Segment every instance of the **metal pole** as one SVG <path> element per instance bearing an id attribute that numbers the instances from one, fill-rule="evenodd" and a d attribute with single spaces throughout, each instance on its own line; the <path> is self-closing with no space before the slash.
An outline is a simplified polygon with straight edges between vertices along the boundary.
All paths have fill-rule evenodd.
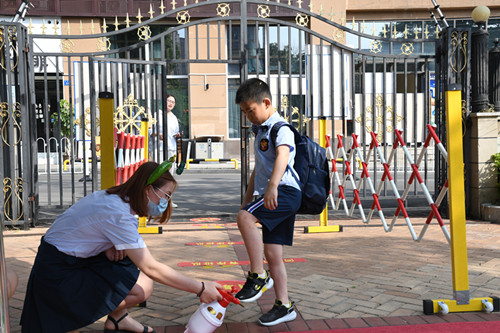
<path id="1" fill-rule="evenodd" d="M 449 185 L 449 195 L 451 243 L 452 274 L 454 300 L 423 300 L 424 314 L 458 312 L 477 311 L 498 312 L 499 302 L 498 297 L 492 297 L 471 298 L 469 288 L 466 231 L 465 196 L 462 127 L 462 88 L 460 84 L 449 84 L 446 88 L 445 95 L 447 150 Z"/>
<path id="2" fill-rule="evenodd" d="M 448 158 L 448 176 L 449 182 L 451 245 L 452 267 L 452 273 L 454 295 L 458 305 L 469 303 L 470 294 L 469 290 L 467 260 L 465 202 L 463 151 L 462 137 L 461 88 L 459 84 L 448 85 L 446 93 L 447 130 Z"/>
<path id="3" fill-rule="evenodd" d="M 241 111 L 240 116 L 241 139 L 240 144 L 241 168 L 241 201 L 242 203 L 247 189 L 250 169 L 249 149 L 249 142 L 250 126 L 248 121 Z M 247 51 L 248 41 L 248 32 L 247 9 L 247 0 L 242 0 L 240 4 L 240 23 L 241 21 L 240 30 L 240 55 L 241 53 L 240 73 L 241 83 L 248 79 L 248 55 Z"/>
<path id="4" fill-rule="evenodd" d="M 443 23 L 445 28 L 448 28 L 449 26 L 444 15 L 441 10 L 440 7 L 435 0 L 431 0 L 434 6 L 434 9 L 438 14 L 440 18 Z M 435 15 L 431 12 L 432 15 L 430 16 L 434 16 Z"/>

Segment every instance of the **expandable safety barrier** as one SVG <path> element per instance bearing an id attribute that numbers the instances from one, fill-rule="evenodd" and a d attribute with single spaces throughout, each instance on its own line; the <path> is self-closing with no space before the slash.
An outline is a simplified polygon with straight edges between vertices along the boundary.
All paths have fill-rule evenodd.
<path id="1" fill-rule="evenodd" d="M 329 198 L 333 208 L 338 210 L 342 202 L 346 215 L 352 216 L 357 205 L 363 223 L 369 223 L 376 209 L 385 231 L 390 232 L 393 228 L 400 214 L 402 214 L 414 241 L 421 241 L 434 216 L 439 224 L 446 239 L 450 244 L 450 235 L 440 215 L 438 208 L 448 190 L 448 182 L 445 183 L 436 201 L 434 201 L 419 171 L 419 166 L 432 139 L 446 161 L 447 155 L 446 150 L 437 136 L 433 126 L 427 124 L 428 134 L 421 151 L 415 163 L 404 141 L 400 130 L 395 130 L 396 137 L 387 161 L 378 142 L 376 133 L 370 131 L 371 143 L 365 159 L 359 145 L 357 134 L 352 134 L 352 145 L 347 155 L 343 142 L 343 135 L 337 135 L 338 142 L 335 155 L 333 154 L 329 136 L 327 136 L 327 152 L 332 163 L 332 170 L 331 174 L 332 186 L 337 183 L 339 195 L 336 204 L 332 192 Z M 431 210 L 424 226 L 417 236 L 405 207 L 404 202 L 415 179 L 417 179 Z M 413 171 L 401 196 L 391 172 L 391 165 L 398 147 L 402 149 L 405 157 Z M 390 224 L 388 224 L 379 201 L 379 197 L 386 180 L 390 185 L 397 201 L 397 208 Z M 370 159 L 373 152 L 382 165 L 383 173 L 376 190 L 365 161 Z M 367 181 L 373 200 L 368 216 L 366 216 L 359 194 L 363 181 Z M 345 194 L 347 180 L 351 184 L 354 198 L 352 204 L 348 207 Z M 362 171 L 357 184 L 352 169 L 353 161 L 359 161 Z M 338 172 L 337 163 L 343 164 L 344 170 L 342 180 Z"/>

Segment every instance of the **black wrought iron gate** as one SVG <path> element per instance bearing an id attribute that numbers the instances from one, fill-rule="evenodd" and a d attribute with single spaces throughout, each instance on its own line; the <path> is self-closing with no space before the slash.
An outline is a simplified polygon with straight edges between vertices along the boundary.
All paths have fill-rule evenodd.
<path id="1" fill-rule="evenodd" d="M 425 125 L 432 122 L 432 86 L 435 63 L 432 38 L 420 30 L 412 38 L 395 23 L 369 35 L 360 24 L 314 10 L 307 1 L 295 6 L 286 1 L 229 0 L 225 1 L 185 1 L 185 5 L 172 8 L 146 20 L 138 13 L 137 24 L 130 26 L 130 20 L 110 22 L 103 19 L 95 28 L 102 33 L 83 33 L 83 27 L 65 22 L 53 23 L 65 35 L 31 34 L 20 24 L 1 23 L 1 91 L 2 167 L 0 171 L 5 186 L 2 201 L 4 224 L 28 225 L 37 223 L 39 210 L 65 208 L 90 192 L 99 189 L 99 133 L 97 97 L 103 91 L 113 92 L 116 116 L 133 123 L 138 114 L 149 115 L 155 132 L 158 120 L 164 116 L 166 94 L 179 88 L 179 82 L 184 82 L 188 94 L 183 98 L 187 109 L 195 103 L 194 78 L 216 75 L 224 78 L 227 116 L 233 123 L 231 129 L 240 140 L 238 157 L 241 161 L 242 194 L 246 188 L 251 160 L 249 125 L 234 104 L 231 87 L 250 77 L 259 77 L 270 84 L 275 108 L 301 131 L 318 140 L 318 118 L 327 118 L 327 130 L 334 152 L 339 139 L 349 148 L 352 134 L 358 134 L 362 152 L 366 153 L 371 141 L 370 132 L 375 132 L 385 154 L 389 152 L 395 140 L 394 129 L 401 129 L 406 144 L 415 156 L 421 151 L 426 134 Z M 394 173 L 396 182 L 406 184 L 412 172 L 401 151 L 395 156 Z M 436 171 L 431 149 L 420 169 L 430 189 Z M 374 155 L 367 163 L 375 181 L 380 181 L 381 163 Z M 150 159 L 163 160 L 157 139 L 152 136 Z M 190 115 L 185 124 L 187 132 L 196 128 L 196 118 Z M 407 200 L 423 196 L 415 185 Z M 372 198 L 364 182 L 360 192 L 361 197 Z M 391 197 L 395 194 L 384 185 L 382 196 Z M 47 52 L 43 45 L 57 45 Z M 221 72 L 214 74 L 215 65 Z"/>

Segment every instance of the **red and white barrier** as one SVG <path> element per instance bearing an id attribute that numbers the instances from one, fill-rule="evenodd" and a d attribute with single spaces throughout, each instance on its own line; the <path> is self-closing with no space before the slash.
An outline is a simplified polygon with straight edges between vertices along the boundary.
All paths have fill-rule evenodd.
<path id="1" fill-rule="evenodd" d="M 144 148 L 145 140 L 144 136 L 138 135 L 126 134 L 123 132 L 117 132 L 117 144 L 116 148 L 117 162 L 116 161 L 117 171 L 116 184 L 118 185 L 126 182 L 139 167 L 141 165 L 146 162 L 145 152 Z"/>
<path id="2" fill-rule="evenodd" d="M 117 166 L 117 174 L 116 185 L 118 185 L 122 184 L 122 180 L 124 168 L 124 143 L 125 133 L 123 132 L 118 132 L 117 135 L 118 139 L 118 143 L 117 148 L 118 149 L 117 153 L 118 157 Z"/>
<path id="3" fill-rule="evenodd" d="M 372 138 L 372 144 L 370 145 L 375 151 L 383 166 L 384 170 L 383 174 L 376 193 L 380 195 L 382 188 L 384 184 L 384 181 L 388 180 L 392 188 L 393 192 L 396 197 L 398 204 L 398 208 L 402 212 L 411 234 L 413 239 L 417 241 L 417 237 L 414 230 L 408 215 L 404 206 L 404 201 L 402 200 L 394 180 L 390 171 L 390 164 L 394 157 L 398 143 L 398 141 L 395 141 L 391 152 L 388 160 L 386 162 L 384 155 L 376 138 L 376 133 L 372 132 L 370 134 Z M 388 227 L 388 231 L 391 231 L 393 227 L 393 223 Z"/>
<path id="4" fill-rule="evenodd" d="M 130 135 L 130 143 L 131 141 L 130 150 L 130 166 L 129 177 L 134 173 L 137 167 L 136 162 L 136 150 L 137 136 L 133 135 Z"/>
<path id="5" fill-rule="evenodd" d="M 130 146 L 131 134 L 126 134 L 125 136 L 124 155 L 124 167 L 123 178 L 123 182 L 126 182 L 129 178 L 131 174 L 130 171 Z"/>
<path id="6" fill-rule="evenodd" d="M 144 155 L 144 141 L 145 137 L 143 136 L 138 136 L 137 140 L 136 153 L 136 169 L 145 162 Z"/>
<path id="7" fill-rule="evenodd" d="M 367 164 L 364 159 L 358 143 L 356 134 L 352 134 L 353 143 L 352 147 L 352 151 L 354 151 L 360 160 L 362 165 L 363 170 L 360 178 L 358 184 L 358 194 L 362 183 L 363 179 L 366 179 L 371 191 L 373 197 L 373 201 L 370 212 L 368 218 L 363 222 L 368 223 L 370 222 L 374 210 L 376 207 L 383 225 L 385 232 L 389 231 L 386 221 L 385 217 L 378 199 L 380 194 L 376 192 L 371 178 L 369 174 Z M 371 150 L 370 150 L 367 156 L 367 161 L 370 158 Z"/>
<path id="8" fill-rule="evenodd" d="M 335 180 L 338 184 L 339 194 L 336 206 L 331 192 L 330 199 L 333 207 L 338 210 L 342 200 L 346 214 L 351 217 L 357 204 L 363 223 L 369 223 L 376 208 L 384 229 L 387 233 L 392 230 L 401 212 L 408 227 L 414 241 L 421 241 L 431 221 L 435 217 L 439 224 L 446 239 L 450 244 L 450 235 L 440 215 L 438 208 L 445 196 L 448 189 L 448 181 L 442 188 L 435 203 L 419 171 L 419 166 L 425 155 L 432 139 L 446 160 L 447 153 L 436 134 L 433 126 L 427 124 L 428 136 L 415 163 L 403 139 L 402 131 L 395 129 L 395 140 L 387 161 L 378 143 L 376 133 L 370 132 L 371 142 L 365 159 L 359 145 L 356 134 L 352 134 L 352 146 L 349 154 L 346 154 L 343 144 L 343 135 L 337 135 L 338 141 L 336 153 L 334 157 L 330 143 L 330 137 L 327 135 L 327 150 L 332 161 L 332 173 L 331 178 L 333 187 Z M 407 213 L 404 202 L 416 178 L 422 190 L 431 210 L 424 226 L 421 230 L 418 237 Z M 401 196 L 391 173 L 391 166 L 399 146 L 403 150 L 405 158 L 412 168 L 412 174 Z M 397 201 L 397 208 L 390 225 L 388 225 L 379 201 L 379 197 L 386 180 L 390 185 Z M 369 161 L 373 150 L 376 156 L 375 160 L 379 160 L 382 165 L 383 173 L 376 191 L 365 161 Z M 363 181 L 367 181 L 373 200 L 369 214 L 365 217 L 359 194 Z M 354 200 L 348 211 L 345 196 L 347 178 L 349 179 L 353 192 Z M 353 161 L 359 161 L 362 169 L 361 176 L 357 184 L 354 180 L 352 166 Z M 344 164 L 345 172 L 341 183 L 338 173 L 336 163 L 340 161 Z M 338 159 L 340 153 L 343 159 Z"/>
<path id="9" fill-rule="evenodd" d="M 408 150 L 402 138 L 400 131 L 396 130 L 397 139 L 402 147 L 408 160 L 410 163 L 413 170 L 412 174 L 409 180 L 402 197 L 404 201 L 416 177 L 431 208 L 431 212 L 428 217 L 424 226 L 419 236 L 418 241 L 422 239 L 433 217 L 435 216 L 448 242 L 450 243 L 450 236 L 439 213 L 438 208 L 444 197 L 448 189 L 448 180 L 444 185 L 437 199 L 438 201 L 434 202 L 418 170 L 421 162 L 432 139 L 434 139 L 436 145 L 443 155 L 445 160 L 447 161 L 447 153 L 435 132 L 435 127 L 427 124 L 428 131 L 428 135 L 425 141 L 416 163 L 414 163 Z M 393 219 L 393 224 L 395 223 L 399 215 L 399 211 L 397 211 Z"/>
<path id="10" fill-rule="evenodd" d="M 338 185 L 339 193 L 339 199 L 336 205 L 333 196 L 331 188 L 330 190 L 329 198 L 331 203 L 331 206 L 338 210 L 341 200 L 343 205 L 346 215 L 349 215 L 348 207 L 345 198 L 343 185 L 341 183 L 338 173 L 336 165 L 337 161 L 337 156 L 334 156 L 332 150 L 330 140 L 331 142 L 331 137 L 326 134 L 326 140 L 327 156 L 328 154 L 332 164 L 332 171 L 330 177 L 330 181 L 332 185 L 331 187 L 332 188 L 334 183 L 333 178 L 334 176 Z M 337 148 L 337 155 L 339 151 Z"/>
<path id="11" fill-rule="evenodd" d="M 342 144 L 343 136 L 341 135 L 337 135 L 338 142 L 337 149 L 337 153 L 340 151 L 345 169 L 343 178 L 342 183 L 342 187 L 345 188 L 345 183 L 348 178 L 353 188 L 354 196 L 354 200 L 348 215 L 351 216 L 353 215 L 353 212 L 356 205 L 358 206 L 363 222 L 366 223 L 366 219 L 361 201 L 359 195 L 359 189 L 354 180 L 352 168 L 351 167 L 354 160 L 354 151 L 352 148 L 348 156 L 345 151 L 343 143 Z"/>

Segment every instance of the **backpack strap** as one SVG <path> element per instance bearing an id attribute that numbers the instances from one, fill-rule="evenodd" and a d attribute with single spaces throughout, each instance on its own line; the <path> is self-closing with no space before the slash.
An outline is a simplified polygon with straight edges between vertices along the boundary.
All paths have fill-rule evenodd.
<path id="1" fill-rule="evenodd" d="M 301 142 L 301 136 L 295 128 L 295 127 L 290 124 L 286 122 L 276 122 L 272 127 L 270 131 L 270 138 L 272 143 L 275 148 L 276 146 L 276 142 L 277 136 L 279 129 L 283 126 L 287 126 L 291 129 L 294 134 L 295 150 L 297 154 L 297 143 Z M 302 186 L 301 184 L 300 177 L 297 173 L 297 171 L 293 170 L 295 171 L 291 171 L 292 176 L 293 176 L 301 188 L 302 191 Z M 287 168 L 288 170 L 289 166 L 287 163 Z"/>
<path id="2" fill-rule="evenodd" d="M 297 130 L 296 131 L 295 127 L 290 124 L 286 122 L 277 122 L 272 126 L 270 134 L 270 138 L 272 142 L 273 145 L 276 146 L 276 141 L 279 129 L 283 126 L 287 126 L 291 129 L 294 134 L 295 144 L 301 141 L 301 137 Z"/>

